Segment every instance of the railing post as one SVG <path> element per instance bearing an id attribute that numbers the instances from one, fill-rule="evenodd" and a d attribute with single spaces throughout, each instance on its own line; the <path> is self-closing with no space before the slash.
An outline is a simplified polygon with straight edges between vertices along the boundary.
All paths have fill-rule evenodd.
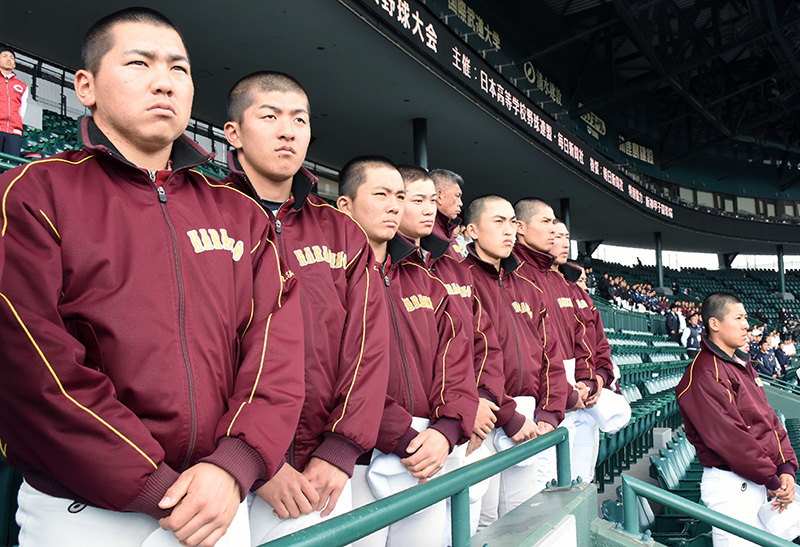
<path id="1" fill-rule="evenodd" d="M 624 515 L 624 522 L 625 530 L 631 534 L 640 534 L 640 530 L 638 508 L 638 496 L 628 482 L 626 475 L 622 474 L 622 491 Z"/>
<path id="2" fill-rule="evenodd" d="M 556 445 L 557 467 L 557 478 L 559 487 L 566 487 L 570 485 L 571 481 L 570 450 L 569 452 L 569 432 L 565 428 L 564 433 L 564 440 Z"/>
<path id="3" fill-rule="evenodd" d="M 470 517 L 469 494 L 468 488 L 457 493 L 451 497 L 451 523 L 452 547 L 469 547 L 471 543 L 471 528 Z"/>

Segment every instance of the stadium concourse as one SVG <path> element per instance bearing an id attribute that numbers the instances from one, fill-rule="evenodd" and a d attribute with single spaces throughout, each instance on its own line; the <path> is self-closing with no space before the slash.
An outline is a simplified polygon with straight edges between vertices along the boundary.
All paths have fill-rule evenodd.
<path id="1" fill-rule="evenodd" d="M 198 169 L 219 181 L 230 173 L 225 162 L 229 147 L 222 132 L 226 91 L 239 77 L 259 69 L 281 70 L 302 80 L 311 99 L 313 141 L 304 166 L 321 179 L 313 191 L 333 204 L 338 192 L 338 174 L 348 158 L 362 154 L 382 154 L 397 162 L 451 169 L 465 177 L 464 202 L 491 191 L 514 201 L 533 194 L 551 205 L 582 250 L 578 258 L 594 275 L 593 298 L 604 324 L 620 391 L 632 410 L 631 420 L 617 432 L 600 434 L 589 503 L 593 505 L 590 519 L 574 510 L 571 533 L 566 512 L 539 518 L 539 502 L 524 505 L 509 515 L 516 532 L 501 532 L 517 541 L 520 526 L 544 545 L 626 545 L 651 538 L 665 545 L 712 545 L 709 524 L 639 498 L 640 536 L 624 535 L 621 476 L 628 473 L 693 503 L 700 500 L 698 463 L 680 417 L 675 388 L 691 362 L 684 346 L 668 337 L 665 316 L 674 301 L 689 311 L 714 291 L 729 291 L 742 298 L 753 325 L 779 331 L 782 339 L 795 339 L 800 332 L 792 304 L 800 295 L 800 271 L 783 271 L 783 254 L 800 254 L 800 197 L 791 168 L 800 154 L 795 142 L 776 143 L 777 136 L 737 134 L 713 108 L 715 98 L 694 97 L 692 87 L 675 84 L 665 66 L 639 26 L 671 15 L 621 1 L 605 16 L 602 2 L 543 1 L 517 12 L 482 0 L 381 1 L 353 0 L 221 4 L 202 0 L 188 10 L 179 2 L 146 3 L 170 16 L 183 31 L 194 69 L 195 107 L 187 134 L 217 156 Z M 71 86 L 79 61 L 78 43 L 90 22 L 127 4 L 115 0 L 74 9 L 60 2 L 3 6 L 0 41 L 17 52 L 17 74 L 32 88 L 19 157 L 0 154 L 0 172 L 81 146 L 78 119 L 87 113 L 76 101 Z M 675 137 L 667 130 L 659 142 L 648 141 L 649 120 L 636 120 L 647 104 L 626 109 L 611 89 L 628 78 L 646 94 L 669 88 L 692 108 L 671 115 L 711 123 L 686 151 L 669 150 Z M 591 91 L 580 73 L 559 74 L 559 64 L 546 56 L 556 48 L 585 65 L 609 63 L 593 49 L 606 38 L 611 48 L 654 65 L 653 72 L 618 74 L 614 86 L 600 79 Z M 767 396 L 796 450 L 800 449 L 800 397 L 794 356 L 780 379 L 764 376 Z M 775 1 L 772 14 L 748 15 L 761 47 L 770 50 L 800 22 L 796 7 Z M 16 545 L 18 528 L 13 518 L 21 474 L 4 462 L 0 479 L 0 545 Z M 657 267 L 628 267 L 591 258 L 600 243 L 657 249 Z M 661 268 L 660 253 L 665 249 L 711 252 L 720 255 L 720 270 Z M 721 2 L 721 11 L 701 22 L 701 2 L 670 3 L 675 18 L 693 8 L 691 26 L 696 34 L 731 21 L 738 2 Z M 752 187 L 726 189 L 724 181 L 750 169 L 760 141 L 781 161 L 768 164 L 766 156 L 755 161 L 772 170 L 753 171 Z M 738 253 L 778 254 L 779 271 L 731 269 L 731 262 Z M 520 47 L 528 26 L 558 19 L 547 42 Z M 626 280 L 626 294 L 600 294 L 599 285 L 604 275 Z M 747 40 L 702 53 L 709 63 L 747 47 Z M 763 74 L 751 75 L 753 91 L 774 77 L 762 63 Z M 473 540 L 483 545 L 501 536 L 491 525 Z M 775 87 L 777 98 L 798 82 L 796 73 L 788 84 Z M 701 167 L 724 162 L 724 173 L 707 173 Z M 713 156 L 728 145 L 738 151 L 721 159 Z M 610 31 L 607 38 L 589 30 L 597 25 Z M 796 54 L 779 47 L 776 59 Z M 800 74 L 800 59 L 787 61 Z M 572 62 L 561 65 L 565 72 L 575 70 Z M 536 496 L 562 495 L 553 489 Z M 775 3 L 781 13 L 773 27 Z M 761 115 L 777 120 L 781 111 Z M 735 129 L 755 127 L 752 120 Z M 735 154 L 751 154 L 750 162 Z"/>

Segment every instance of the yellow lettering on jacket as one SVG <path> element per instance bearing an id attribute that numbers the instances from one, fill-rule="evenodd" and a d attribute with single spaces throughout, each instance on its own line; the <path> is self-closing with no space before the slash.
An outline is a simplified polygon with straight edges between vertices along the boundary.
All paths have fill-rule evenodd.
<path id="1" fill-rule="evenodd" d="M 575 301 L 580 309 L 584 309 L 589 307 L 587 303 L 584 299 L 580 299 Z"/>
<path id="2" fill-rule="evenodd" d="M 568 308 L 566 307 L 572 308 L 573 306 L 572 299 L 568 297 L 561 297 L 556 300 L 561 308 Z"/>
<path id="3" fill-rule="evenodd" d="M 347 255 L 342 251 L 335 252 L 331 250 L 326 246 L 321 246 L 315 245 L 313 246 L 308 246 L 292 251 L 297 260 L 300 267 L 304 267 L 312 264 L 323 263 L 327 263 L 331 269 L 336 269 L 343 268 L 347 263 Z"/>
<path id="4" fill-rule="evenodd" d="M 530 306 L 527 302 L 517 302 L 515 301 L 511 303 L 512 307 L 516 313 L 523 314 L 527 314 L 531 318 L 533 317 L 533 313 Z"/>
<path id="5" fill-rule="evenodd" d="M 446 288 L 449 295 L 454 296 L 459 296 L 463 298 L 472 298 L 472 286 L 462 286 L 457 283 L 453 282 L 454 283 L 446 283 L 444 284 Z"/>
<path id="6" fill-rule="evenodd" d="M 201 253 L 206 251 L 219 250 L 225 250 L 231 252 L 234 261 L 239 261 L 244 253 L 244 243 L 240 240 L 235 240 L 228 236 L 227 229 L 206 229 L 202 228 L 198 230 L 191 230 L 186 233 L 189 238 L 195 253 Z"/>
<path id="7" fill-rule="evenodd" d="M 434 310 L 433 304 L 431 298 L 425 295 L 413 295 L 409 297 L 402 298 L 403 303 L 405 307 L 408 312 L 412 312 L 416 310 L 424 308 Z"/>

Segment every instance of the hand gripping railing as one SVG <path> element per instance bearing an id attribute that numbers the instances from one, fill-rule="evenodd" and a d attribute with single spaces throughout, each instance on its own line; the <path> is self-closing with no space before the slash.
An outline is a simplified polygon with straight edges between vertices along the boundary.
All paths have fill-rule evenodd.
<path id="1" fill-rule="evenodd" d="M 480 461 L 450 472 L 443 476 L 349 512 L 319 524 L 267 543 L 260 547 L 311 547 L 316 546 L 341 547 L 403 519 L 427 507 L 450 497 L 451 501 L 453 547 L 469 547 L 470 541 L 469 487 L 503 471 L 555 445 L 557 456 L 557 479 L 559 485 L 564 486 L 571 484 L 568 431 L 561 427 L 552 432 Z"/>
<path id="2" fill-rule="evenodd" d="M 687 515 L 736 535 L 763 547 L 795 547 L 794 543 L 781 538 L 690 501 L 650 484 L 624 474 L 622 478 L 625 530 L 629 534 L 641 536 L 639 520 L 638 499 L 639 495 Z"/>

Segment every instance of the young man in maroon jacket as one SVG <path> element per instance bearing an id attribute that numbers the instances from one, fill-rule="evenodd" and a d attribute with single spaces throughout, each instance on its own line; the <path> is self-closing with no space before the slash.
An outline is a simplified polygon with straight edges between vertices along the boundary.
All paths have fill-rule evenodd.
<path id="1" fill-rule="evenodd" d="M 298 349 L 299 301 L 292 272 L 281 267 L 269 221 L 257 204 L 231 188 L 212 183 L 192 169 L 212 157 L 182 134 L 189 122 L 193 93 L 190 65 L 182 38 L 168 18 L 148 8 L 130 8 L 103 18 L 91 28 L 82 45 L 83 69 L 76 73 L 75 86 L 79 101 L 93 112 L 82 123 L 83 147 L 5 173 L 0 179 L 4 196 L 2 234 L 7 260 L 0 283 L 0 383 L 3 387 L 0 426 L 3 455 L 24 471 L 18 516 L 22 545 L 137 546 L 149 543 L 195 545 L 240 545 L 250 537 L 244 498 L 256 480 L 273 476 L 280 468 L 300 413 L 303 391 L 302 354 Z"/>
<path id="2" fill-rule="evenodd" d="M 698 458 L 704 469 L 701 485 L 701 497 L 707 507 L 747 524 L 764 529 L 758 510 L 771 498 L 775 510 L 783 511 L 795 498 L 795 478 L 798 462 L 785 431 L 767 400 L 761 380 L 750 364 L 748 355 L 740 349 L 748 344 L 747 331 L 749 326 L 745 309 L 741 301 L 730 293 L 718 292 L 706 297 L 702 305 L 703 320 L 708 334 L 702 338 L 701 349 L 675 389 L 688 440 L 695 446 Z M 752 544 L 714 527 L 713 538 L 715 547 Z"/>
<path id="3" fill-rule="evenodd" d="M 360 506 L 428 479 L 443 469 L 449 455 L 456 446 L 468 440 L 473 430 L 478 402 L 472 363 L 472 343 L 445 285 L 428 270 L 414 242 L 397 233 L 404 210 L 405 191 L 402 178 L 396 167 L 386 158 L 367 156 L 352 160 L 341 170 L 339 207 L 353 216 L 366 231 L 384 282 L 383 286 L 389 309 L 390 368 L 388 389 L 376 447 L 368 467 L 358 466 L 353 481 L 355 505 Z M 445 523 L 445 503 L 441 502 L 357 542 L 358 546 L 387 544 L 440 547 L 443 543 Z"/>
<path id="4" fill-rule="evenodd" d="M 259 489 L 251 510 L 252 542 L 258 545 L 351 509 L 349 482 L 357 458 L 375 445 L 388 377 L 388 341 L 382 336 L 367 336 L 367 326 L 374 332 L 382 332 L 389 328 L 381 280 L 374 266 L 373 252 L 363 231 L 351 217 L 311 193 L 317 179 L 302 166 L 311 138 L 309 100 L 301 84 L 287 74 L 263 71 L 248 75 L 235 84 L 229 93 L 226 137 L 234 149 L 229 156 L 230 175 L 226 181 L 247 194 L 263 206 L 277 232 L 276 240 L 282 258 L 289 264 L 298 279 L 302 304 L 305 341 L 306 398 L 287 466 Z"/>
<path id="5" fill-rule="evenodd" d="M 563 367 L 551 361 L 544 347 L 548 335 L 545 323 L 546 310 L 541 306 L 542 300 L 537 294 L 540 290 L 532 281 L 519 273 L 520 261 L 512 254 L 516 232 L 516 220 L 514 209 L 508 201 L 498 196 L 486 196 L 474 200 L 467 209 L 467 232 L 473 241 L 466 262 L 471 270 L 478 296 L 495 328 L 503 352 L 504 370 L 504 393 L 497 412 L 496 428 L 487 443 L 497 452 L 534 437 L 554 430 L 564 417 L 566 393 Z M 486 526 L 535 494 L 535 457 L 503 472 L 484 498 L 480 527 Z"/>

